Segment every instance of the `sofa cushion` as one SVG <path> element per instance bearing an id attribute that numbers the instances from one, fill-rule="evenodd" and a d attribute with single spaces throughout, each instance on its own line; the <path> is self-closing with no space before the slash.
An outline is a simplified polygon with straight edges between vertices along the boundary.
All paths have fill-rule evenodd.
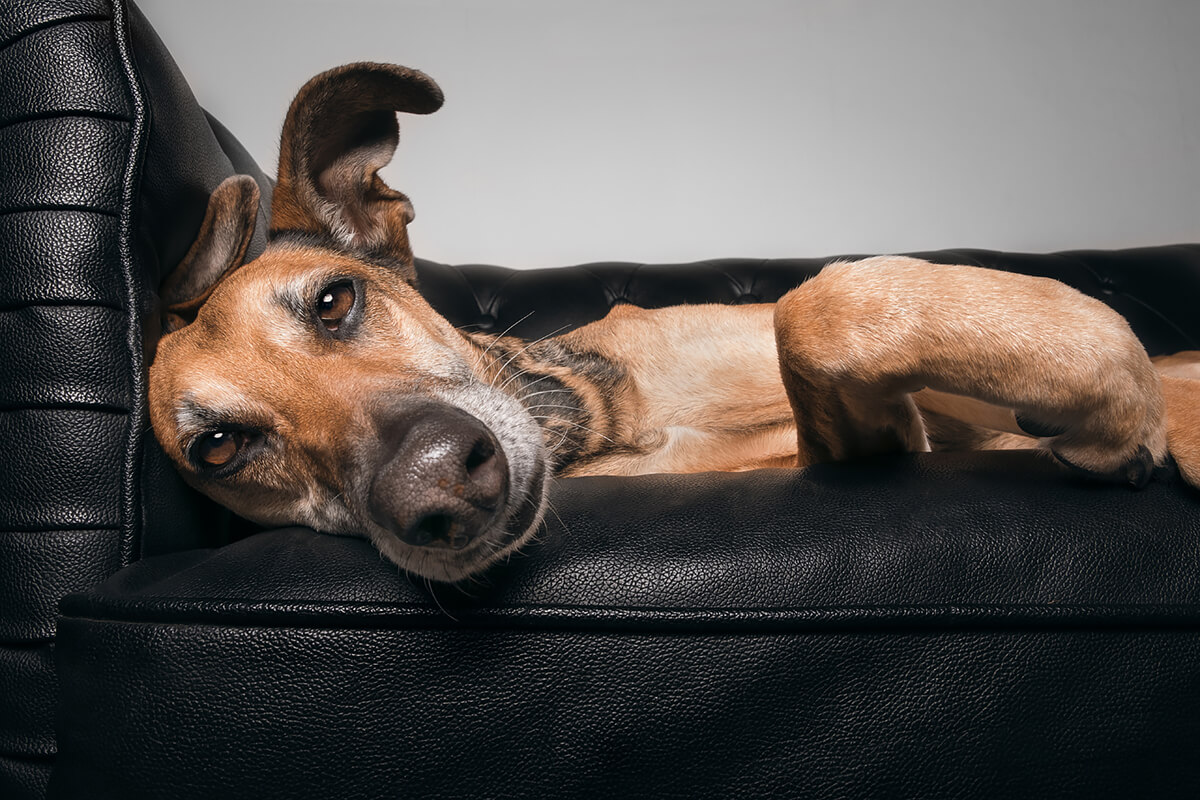
<path id="1" fill-rule="evenodd" d="M 527 551 L 463 587 L 429 586 L 400 573 L 365 541 L 290 529 L 263 533 L 227 547 L 147 559 L 63 606 L 58 663 L 64 682 L 56 788 L 103 798 L 165 793 L 173 797 L 484 796 L 577 797 L 592 796 L 1170 796 L 1179 789 L 1200 790 L 1197 658 L 1200 654 L 1200 505 L 1191 489 L 1156 482 L 1142 492 L 1081 482 L 1032 452 L 921 455 L 790 471 L 561 480 L 555 485 L 545 533 Z"/>

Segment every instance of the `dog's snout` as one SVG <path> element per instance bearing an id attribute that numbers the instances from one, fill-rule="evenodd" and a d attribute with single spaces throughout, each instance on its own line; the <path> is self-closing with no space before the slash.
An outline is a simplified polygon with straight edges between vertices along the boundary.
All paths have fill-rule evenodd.
<path id="1" fill-rule="evenodd" d="M 452 406 L 434 405 L 406 417 L 384 434 L 385 458 L 371 485 L 370 510 L 375 521 L 412 546 L 463 548 L 487 528 L 503 504 L 508 492 L 508 464 L 502 449 L 492 432 L 474 416 Z"/>

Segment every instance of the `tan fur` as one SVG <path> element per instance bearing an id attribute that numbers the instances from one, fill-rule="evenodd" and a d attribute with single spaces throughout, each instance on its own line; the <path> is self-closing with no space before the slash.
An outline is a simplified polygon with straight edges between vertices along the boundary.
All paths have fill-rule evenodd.
<path id="1" fill-rule="evenodd" d="M 318 75 L 296 96 L 285 126 L 269 247 L 261 257 L 239 268 L 253 225 L 258 192 L 245 179 L 231 178 L 217 189 L 196 246 L 164 288 L 169 324 L 150 371 L 150 415 L 157 438 L 190 482 L 239 513 L 265 524 L 304 524 L 334 533 L 365 534 L 394 562 L 424 577 L 453 581 L 475 573 L 529 541 L 541 519 L 547 476 L 743 470 L 920 450 L 1039 447 L 1090 475 L 1141 484 L 1172 452 L 1188 482 L 1200 484 L 1200 352 L 1150 360 L 1124 320 L 1105 305 L 1053 280 L 894 256 L 831 265 L 772 305 L 697 305 L 648 310 L 622 304 L 601 320 L 560 336 L 529 342 L 456 330 L 418 295 L 407 233 L 412 205 L 376 175 L 396 145 L 394 109 L 427 113 L 441 104 L 441 92 L 425 75 L 389 65 L 359 64 Z M 372 470 L 396 472 L 412 415 L 429 400 L 485 427 L 506 457 L 502 506 L 462 548 L 457 519 L 445 516 L 445 541 L 421 545 L 399 538 L 392 521 L 407 514 L 394 489 L 464 494 L 469 474 L 434 488 L 389 482 L 381 496 Z M 228 474 L 207 469 L 193 454 L 203 437 L 240 433 L 255 444 Z M 319 298 L 335 285 L 353 285 L 355 328 L 332 335 L 316 313 Z"/>
<path id="2" fill-rule="evenodd" d="M 705 305 L 648 310 L 618 305 L 606 318 L 561 338 L 575 345 L 601 354 L 625 367 L 630 379 L 627 397 L 617 408 L 611 423 L 610 436 L 622 451 L 577 468 L 567 467 L 564 475 L 747 470 L 794 456 L 795 427 L 775 359 L 771 305 L 733 307 Z"/>
<path id="3" fill-rule="evenodd" d="M 372 396 L 379 391 L 403 392 L 421 383 L 422 390 L 452 376 L 444 366 L 449 355 L 469 360 L 472 349 L 417 293 L 386 270 L 348 257 L 298 246 L 282 248 L 256 261 L 253 269 L 240 269 L 217 287 L 194 323 L 162 339 L 151 372 L 151 421 L 155 430 L 181 468 L 191 471 L 182 454 L 193 431 L 180 426 L 179 401 L 190 396 L 200 405 L 246 424 L 275 432 L 288 446 L 282 458 L 255 460 L 236 489 L 219 484 L 205 489 L 220 501 L 264 523 L 279 524 L 300 521 L 318 525 L 332 498 L 344 489 L 336 468 L 355 439 L 375 435 L 365 414 Z M 350 351 L 306 334 L 285 308 L 268 300 L 274 293 L 320 286 L 325 275 L 358 276 L 372 285 L 370 312 L 379 318 L 368 341 Z M 245 509 L 246 484 L 251 485 L 253 510 Z"/>
<path id="4" fill-rule="evenodd" d="M 1200 351 L 1184 351 L 1174 354 L 1158 356 L 1151 359 L 1156 368 L 1162 375 L 1187 379 L 1200 380 Z"/>
<path id="5" fill-rule="evenodd" d="M 1158 378 L 1141 345 L 1124 320 L 1107 306 L 1053 280 L 963 266 L 937 265 L 906 257 L 883 257 L 831 266 L 780 301 L 777 322 L 781 356 L 794 405 L 842 409 L 861 426 L 889 424 L 896 432 L 893 443 L 906 449 L 924 449 L 912 394 L 926 388 L 1012 410 L 1064 430 L 1054 443 L 1055 453 L 1081 468 L 1100 473 L 1116 471 L 1144 446 L 1157 464 L 1166 456 L 1164 409 Z M 814 437 L 845 444 L 828 426 Z M 994 414 L 970 420 L 995 424 Z"/>
<path id="6" fill-rule="evenodd" d="M 1167 406 L 1167 436 L 1169 448 L 1184 478 L 1194 486 L 1200 486 L 1200 403 L 1200 380 L 1164 375 L 1161 379 Z"/>

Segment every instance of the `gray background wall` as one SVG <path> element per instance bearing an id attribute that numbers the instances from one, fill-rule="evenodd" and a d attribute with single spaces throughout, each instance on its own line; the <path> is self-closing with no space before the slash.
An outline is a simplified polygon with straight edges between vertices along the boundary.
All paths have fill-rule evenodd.
<path id="1" fill-rule="evenodd" d="M 293 92 L 316 71 L 353 60 L 388 60 L 419 68 L 437 78 L 448 98 L 444 109 L 431 117 L 402 119 L 402 149 L 384 177 L 414 198 L 418 214 L 412 233 L 418 253 L 437 260 L 545 267 L 594 260 L 681 261 L 720 256 L 816 256 L 964 246 L 1039 251 L 1078 247 L 1116 247 L 1200 240 L 1200 3 L 1193 0 L 831 0 L 506 0 L 139 0 L 204 104 L 235 132 L 264 166 L 274 166 L 279 125 Z"/>

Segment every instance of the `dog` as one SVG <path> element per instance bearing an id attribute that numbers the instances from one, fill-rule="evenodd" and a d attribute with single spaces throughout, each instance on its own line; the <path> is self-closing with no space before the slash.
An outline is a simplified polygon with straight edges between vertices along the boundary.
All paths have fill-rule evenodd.
<path id="1" fill-rule="evenodd" d="M 650 310 L 620 304 L 602 319 L 562 335 L 533 342 L 458 330 L 419 295 L 407 227 L 415 219 L 411 201 L 378 177 L 398 146 L 397 111 L 428 115 L 444 102 L 439 86 L 418 70 L 361 62 L 321 73 L 300 89 L 285 118 L 267 248 L 244 265 L 260 199 L 254 180 L 236 175 L 214 190 L 196 242 L 163 284 L 164 330 L 149 375 L 150 420 L 160 443 L 189 483 L 242 516 L 266 525 L 300 524 L 335 534 L 365 535 L 395 564 L 428 580 L 457 581 L 476 574 L 528 542 L 541 523 L 552 476 L 750 470 L 936 449 L 1040 448 L 1071 468 L 1097 478 L 1141 486 L 1171 464 L 1192 485 L 1200 484 L 1200 353 L 1183 353 L 1153 363 L 1124 320 L 1104 304 L 1053 280 L 894 256 L 831 264 L 772 305 L 692 305 Z"/>

